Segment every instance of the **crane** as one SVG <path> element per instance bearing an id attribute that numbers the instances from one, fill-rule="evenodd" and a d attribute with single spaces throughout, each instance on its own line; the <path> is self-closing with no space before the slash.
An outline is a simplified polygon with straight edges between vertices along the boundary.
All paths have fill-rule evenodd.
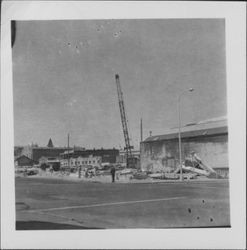
<path id="1" fill-rule="evenodd" d="M 124 105 L 123 94 L 121 88 L 119 77 L 119 76 L 117 73 L 115 76 L 117 88 L 118 98 L 120 111 L 122 126 L 124 135 L 125 145 L 126 155 L 126 159 L 127 167 L 135 167 L 134 164 L 134 157 L 133 157 L 131 149 L 133 149 L 133 146 L 130 145 L 130 140 L 128 130 L 126 115 Z"/>

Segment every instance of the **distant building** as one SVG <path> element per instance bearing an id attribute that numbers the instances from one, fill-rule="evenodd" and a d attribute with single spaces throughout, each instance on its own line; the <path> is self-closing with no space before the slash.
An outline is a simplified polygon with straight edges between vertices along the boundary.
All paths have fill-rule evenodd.
<path id="1" fill-rule="evenodd" d="M 88 149 L 76 148 L 74 149 L 65 151 L 59 155 L 64 159 L 73 158 L 77 158 L 81 156 L 81 157 L 85 158 L 90 156 L 97 157 L 101 157 L 102 161 L 102 163 L 116 163 L 117 158 L 119 155 L 119 150 L 115 149 L 116 148 L 110 149 L 102 149 L 104 148 L 98 149 Z"/>
<path id="2" fill-rule="evenodd" d="M 38 162 L 39 161 L 41 157 L 47 157 L 47 158 L 51 157 L 55 158 L 59 158 L 61 153 L 62 153 L 69 149 L 65 147 L 54 147 L 51 139 L 50 138 L 47 147 L 39 147 L 35 145 L 30 145 L 23 147 L 22 154 L 25 155 L 33 160 Z"/>
<path id="3" fill-rule="evenodd" d="M 81 157 L 83 156 L 74 157 L 67 159 L 61 159 L 60 161 L 61 167 L 77 167 L 81 166 L 83 167 L 88 166 L 97 167 L 101 167 L 102 159 L 100 156 L 96 156 L 90 155 L 87 157 Z"/>
<path id="4" fill-rule="evenodd" d="M 117 156 L 116 163 L 120 164 L 124 166 L 126 166 L 127 162 L 127 158 L 126 151 L 124 150 L 120 150 L 119 152 L 119 156 Z M 134 159 L 135 157 L 134 163 L 135 161 L 135 167 L 138 169 L 140 169 L 140 150 L 131 150 L 131 152 Z"/>
<path id="5" fill-rule="evenodd" d="M 42 157 L 48 157 L 59 158 L 61 153 L 65 152 L 68 149 L 64 147 L 38 147 L 36 148 L 32 148 L 31 155 L 32 159 L 36 161 L 40 161 L 38 160 Z"/>
<path id="6" fill-rule="evenodd" d="M 22 155 L 15 159 L 15 167 L 31 167 L 36 163 L 38 163 L 34 161 L 28 157 L 24 155 Z"/>
<path id="7" fill-rule="evenodd" d="M 60 159 L 57 157 L 48 157 L 42 156 L 39 160 L 39 165 L 42 166 L 40 165 L 45 164 L 49 167 L 53 167 L 59 165 L 60 167 Z"/>
<path id="8" fill-rule="evenodd" d="M 30 145 L 26 146 L 21 150 L 23 155 L 25 155 L 31 159 L 35 161 L 39 162 L 42 157 L 45 157 L 46 159 L 50 158 L 63 159 L 73 158 L 77 158 L 80 156 L 84 158 L 86 158 L 90 156 L 97 157 L 101 157 L 101 162 L 104 163 L 116 163 L 117 156 L 119 156 L 119 150 L 115 149 L 116 148 L 110 149 L 103 149 L 105 148 L 97 149 L 86 149 L 82 147 L 75 147 L 71 148 L 63 147 L 55 147 L 51 139 L 50 138 L 47 147 L 39 147 L 35 145 Z"/>
<path id="9" fill-rule="evenodd" d="M 200 157 L 203 163 L 215 169 L 220 174 L 228 175 L 228 135 L 227 120 L 213 120 L 209 122 L 193 124 L 181 128 L 182 152 L 182 158 L 183 160 L 193 151 Z M 170 172 L 177 168 L 179 164 L 178 130 L 177 128 L 168 131 L 162 135 L 152 136 L 149 137 L 141 143 L 141 169 L 146 170 L 155 171 L 160 170 Z"/>
<path id="10" fill-rule="evenodd" d="M 117 163 L 126 163 L 126 151 L 124 150 L 120 150 L 119 152 L 119 156 L 117 156 Z M 135 157 L 138 159 L 140 159 L 140 150 L 133 150 L 131 151 L 134 158 Z"/>

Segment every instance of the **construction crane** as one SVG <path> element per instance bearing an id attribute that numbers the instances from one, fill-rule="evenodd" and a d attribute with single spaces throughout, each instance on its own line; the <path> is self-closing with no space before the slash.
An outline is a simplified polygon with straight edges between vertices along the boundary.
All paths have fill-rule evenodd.
<path id="1" fill-rule="evenodd" d="M 130 145 L 130 140 L 128 130 L 126 115 L 124 105 L 123 94 L 121 88 L 119 77 L 119 76 L 117 73 L 115 76 L 117 88 L 118 98 L 120 111 L 122 126 L 124 135 L 125 145 L 126 155 L 126 159 L 127 169 L 128 167 L 132 168 L 135 167 L 135 160 L 132 154 L 131 148 L 132 150 L 133 148 L 134 147 Z"/>

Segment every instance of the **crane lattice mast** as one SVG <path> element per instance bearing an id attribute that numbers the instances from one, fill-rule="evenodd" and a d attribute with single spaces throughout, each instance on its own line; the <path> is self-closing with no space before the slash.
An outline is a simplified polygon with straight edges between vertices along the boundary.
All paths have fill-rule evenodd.
<path id="1" fill-rule="evenodd" d="M 132 154 L 131 149 L 134 147 L 130 146 L 130 140 L 128 130 L 127 122 L 124 105 L 123 94 L 121 88 L 119 77 L 119 76 L 117 73 L 115 76 L 117 88 L 118 98 L 120 111 L 122 126 L 124 135 L 125 143 L 126 157 L 127 165 L 128 167 L 128 159 L 132 157 Z"/>

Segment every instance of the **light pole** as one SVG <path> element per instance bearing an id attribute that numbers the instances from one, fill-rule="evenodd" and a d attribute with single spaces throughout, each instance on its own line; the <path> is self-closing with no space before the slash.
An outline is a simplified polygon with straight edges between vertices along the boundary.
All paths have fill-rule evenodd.
<path id="1" fill-rule="evenodd" d="M 179 157 L 180 173 L 180 181 L 184 180 L 183 179 L 182 170 L 182 154 L 181 137 L 181 115 L 180 104 L 181 96 L 188 91 L 191 92 L 195 90 L 192 88 L 189 89 L 181 93 L 178 97 L 178 124 L 179 130 L 178 134 L 179 142 Z"/>

